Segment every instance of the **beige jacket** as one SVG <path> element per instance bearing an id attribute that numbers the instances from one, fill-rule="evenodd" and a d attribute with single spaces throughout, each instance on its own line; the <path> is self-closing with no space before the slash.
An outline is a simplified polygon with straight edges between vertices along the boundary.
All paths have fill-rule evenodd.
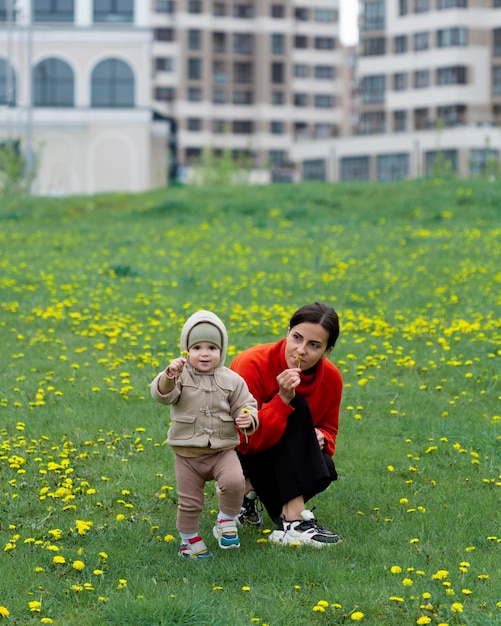
<path id="1" fill-rule="evenodd" d="M 246 383 L 241 376 L 224 366 L 228 343 L 227 331 L 222 321 L 210 311 L 199 311 L 190 317 L 182 327 L 180 345 L 181 353 L 188 349 L 187 342 L 189 333 L 192 327 L 201 322 L 208 322 L 213 324 L 220 330 L 222 338 L 221 358 L 215 369 L 209 373 L 201 373 L 187 362 L 173 389 L 168 394 L 161 394 L 158 389 L 158 380 L 162 374 L 161 371 L 150 384 L 151 396 L 157 401 L 163 404 L 171 405 L 171 425 L 168 432 L 167 443 L 181 456 L 200 456 L 234 448 L 239 444 L 239 435 L 235 425 L 235 419 L 244 408 L 249 409 L 254 423 L 247 431 L 248 436 L 258 428 L 257 402 L 249 391 Z"/>

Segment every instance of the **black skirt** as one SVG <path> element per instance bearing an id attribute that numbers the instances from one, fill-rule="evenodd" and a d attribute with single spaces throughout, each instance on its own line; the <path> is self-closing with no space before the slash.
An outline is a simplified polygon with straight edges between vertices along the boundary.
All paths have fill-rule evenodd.
<path id="1" fill-rule="evenodd" d="M 249 480 L 272 520 L 276 521 L 280 515 L 284 504 L 299 496 L 303 496 L 305 502 L 326 489 L 338 477 L 333 459 L 321 450 L 317 439 L 309 405 L 303 398 L 296 396 L 291 403 L 295 410 L 289 415 L 286 428 L 279 442 L 265 451 L 253 454 L 239 454 L 244 473 Z"/>

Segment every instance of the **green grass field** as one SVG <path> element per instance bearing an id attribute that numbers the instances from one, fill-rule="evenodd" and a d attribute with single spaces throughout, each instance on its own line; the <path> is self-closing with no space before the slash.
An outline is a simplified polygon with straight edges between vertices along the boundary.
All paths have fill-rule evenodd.
<path id="1" fill-rule="evenodd" d="M 500 399 L 501 185 L 484 181 L 431 180 L 393 184 L 303 184 L 257 188 L 199 189 L 179 187 L 142 195 L 4 201 L 0 211 L 0 623 L 26 626 L 43 623 L 67 626 L 265 625 L 270 626 L 362 623 L 368 626 L 446 625 L 487 626 L 501 623 L 501 436 Z M 341 337 L 330 357 L 341 369 L 345 383 L 336 461 L 341 478 L 313 502 L 319 522 L 343 535 L 343 545 L 324 550 L 273 546 L 265 540 L 272 523 L 265 515 L 265 530 L 241 529 L 242 549 L 220 552 L 210 530 L 218 507 L 213 484 L 209 484 L 200 530 L 216 557 L 206 562 L 186 562 L 177 557 L 176 496 L 171 449 L 164 445 L 170 411 L 152 400 L 147 386 L 178 352 L 179 333 L 185 318 L 199 308 L 213 309 L 226 323 L 230 339 L 229 358 L 250 345 L 283 337 L 294 309 L 317 299 L 333 305 L 341 317 Z"/>

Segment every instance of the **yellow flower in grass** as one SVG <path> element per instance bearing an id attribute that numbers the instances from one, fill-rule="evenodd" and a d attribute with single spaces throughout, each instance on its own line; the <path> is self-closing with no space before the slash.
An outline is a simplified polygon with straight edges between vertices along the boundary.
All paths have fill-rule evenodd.
<path id="1" fill-rule="evenodd" d="M 463 612 L 463 605 L 462 603 L 456 602 L 451 605 L 451 610 L 456 613 L 460 613 Z"/>
<path id="2" fill-rule="evenodd" d="M 416 620 L 416 624 L 421 625 L 425 625 L 431 623 L 432 619 L 430 617 L 426 616 L 421 616 Z"/>
<path id="3" fill-rule="evenodd" d="M 315 605 L 312 610 L 316 612 L 325 612 L 325 608 L 319 605 Z"/>
<path id="4" fill-rule="evenodd" d="M 329 606 L 329 602 L 328 602 L 324 600 L 321 600 L 317 602 L 317 605 L 321 606 L 325 608 Z"/>
<path id="5" fill-rule="evenodd" d="M 29 606 L 31 612 L 40 612 L 41 610 L 41 602 L 37 601 L 32 601 L 28 603 L 28 607 Z"/>
<path id="6" fill-rule="evenodd" d="M 400 566 L 396 565 L 395 565 L 391 567 L 390 571 L 394 574 L 398 574 L 402 572 L 402 568 Z"/>
<path id="7" fill-rule="evenodd" d="M 83 561 L 79 560 L 75 560 L 72 565 L 73 568 L 79 571 L 81 571 L 85 568 L 85 564 Z"/>
<path id="8" fill-rule="evenodd" d="M 66 562 L 65 557 L 61 555 L 58 555 L 53 557 L 53 564 L 63 564 Z"/>
<path id="9" fill-rule="evenodd" d="M 242 586 L 241 590 L 247 592 L 251 590 L 251 587 L 249 586 Z"/>
<path id="10" fill-rule="evenodd" d="M 353 621 L 357 621 L 361 620 L 364 616 L 364 613 L 359 611 L 357 611 L 351 614 L 351 618 Z"/>
<path id="11" fill-rule="evenodd" d="M 54 623 L 52 619 L 53 618 L 48 617 L 44 617 L 40 619 L 41 623 L 50 624 Z"/>
<path id="12" fill-rule="evenodd" d="M 10 614 L 9 610 L 4 606 L 0 606 L 0 617 L 8 617 Z"/>

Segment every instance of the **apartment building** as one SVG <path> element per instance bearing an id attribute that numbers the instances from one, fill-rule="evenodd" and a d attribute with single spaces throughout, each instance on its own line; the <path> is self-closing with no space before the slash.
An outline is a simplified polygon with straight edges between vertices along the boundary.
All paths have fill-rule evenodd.
<path id="1" fill-rule="evenodd" d="M 453 170 L 464 176 L 478 175 L 490 163 L 499 159 L 501 147 L 498 125 L 501 121 L 501 0 L 367 0 L 361 3 L 359 56 L 358 61 L 358 125 L 352 138 L 294 147 L 293 158 L 300 167 L 302 177 L 335 180 L 372 179 L 381 181 L 420 176 L 430 171 L 439 156 Z"/>
<path id="2" fill-rule="evenodd" d="M 137 192 L 163 185 L 167 182 L 167 148 L 170 131 L 169 121 L 154 113 L 151 95 L 151 67 L 152 39 L 150 2 L 144 0 L 0 0 L 0 144 L 8 142 L 22 150 L 29 168 L 35 173 L 31 193 L 43 195 L 86 194 L 117 191 Z"/>
<path id="3" fill-rule="evenodd" d="M 346 131 L 344 52 L 339 44 L 339 0 L 155 0 L 153 8 L 152 24 L 154 36 L 152 55 L 154 66 L 153 106 L 163 116 L 174 119 L 177 125 L 176 150 L 178 164 L 184 172 L 199 160 L 205 147 L 220 152 L 227 149 L 236 157 L 245 156 L 257 171 L 280 176 L 290 163 L 292 146 L 298 141 L 334 137 Z"/>

